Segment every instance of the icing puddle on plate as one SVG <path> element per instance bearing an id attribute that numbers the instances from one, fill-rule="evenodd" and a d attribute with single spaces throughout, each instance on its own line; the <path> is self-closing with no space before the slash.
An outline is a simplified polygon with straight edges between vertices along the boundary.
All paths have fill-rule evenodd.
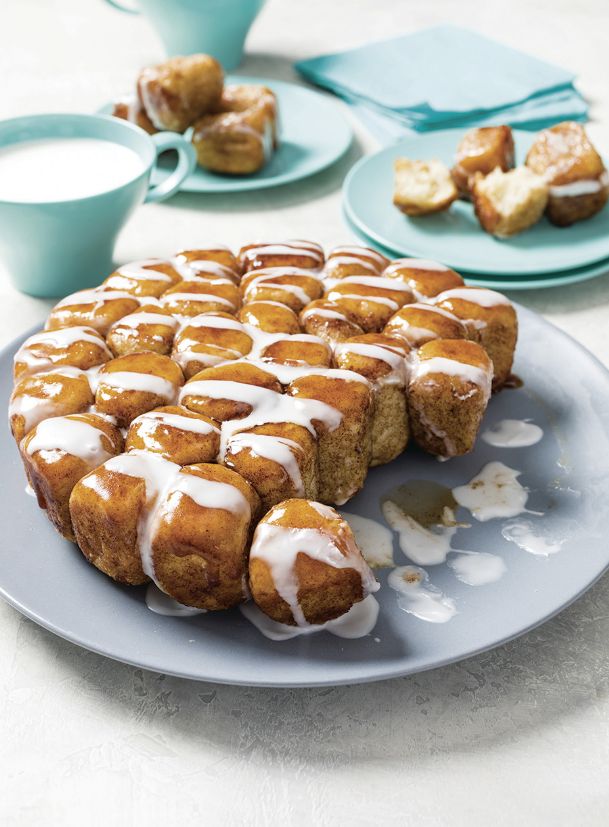
<path id="1" fill-rule="evenodd" d="M 395 592 L 399 608 L 422 621 L 439 624 L 450 621 L 459 611 L 456 599 L 435 585 L 427 568 L 445 564 L 456 579 L 470 587 L 483 587 L 500 580 L 507 571 L 507 565 L 502 556 L 486 551 L 476 551 L 458 547 L 454 539 L 475 530 L 475 523 L 498 520 L 497 541 L 507 541 L 522 550 L 538 557 L 548 557 L 559 552 L 566 539 L 548 531 L 540 513 L 527 510 L 529 491 L 519 481 L 522 472 L 498 460 L 491 460 L 469 481 L 451 488 L 430 480 L 420 479 L 410 480 L 384 493 L 379 502 L 384 522 L 341 510 L 342 516 L 349 524 L 366 561 L 372 569 L 388 569 L 387 586 Z M 380 606 L 372 594 L 341 617 L 322 625 L 294 626 L 277 623 L 268 617 L 251 601 L 239 606 L 241 614 L 267 638 L 278 641 L 324 631 L 339 637 L 352 639 L 366 636 L 373 632 Z M 481 439 L 495 448 L 510 449 L 535 446 L 543 437 L 543 429 L 529 420 L 503 419 L 482 432 Z M 181 617 L 196 615 L 203 612 L 181 605 L 164 594 L 152 583 L 145 594 L 148 609 L 162 615 Z M 401 552 L 409 564 L 397 565 L 394 557 L 394 535 Z M 459 508 L 467 512 L 467 522 L 456 519 Z"/>

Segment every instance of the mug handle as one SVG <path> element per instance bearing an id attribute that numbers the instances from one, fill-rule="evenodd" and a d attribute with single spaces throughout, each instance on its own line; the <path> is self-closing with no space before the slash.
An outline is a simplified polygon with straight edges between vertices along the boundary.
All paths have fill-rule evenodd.
<path id="1" fill-rule="evenodd" d="M 150 187 L 144 201 L 146 203 L 152 203 L 164 200 L 175 194 L 183 182 L 194 170 L 196 163 L 196 154 L 193 145 L 180 134 L 169 132 L 159 132 L 151 136 L 156 148 L 156 159 L 163 152 L 170 149 L 175 149 L 178 154 L 178 162 L 175 169 L 158 185 Z"/>
<path id="2" fill-rule="evenodd" d="M 105 0 L 108 4 L 121 11 L 131 14 L 138 15 L 141 13 L 139 9 L 128 5 L 124 5 L 118 0 Z"/>

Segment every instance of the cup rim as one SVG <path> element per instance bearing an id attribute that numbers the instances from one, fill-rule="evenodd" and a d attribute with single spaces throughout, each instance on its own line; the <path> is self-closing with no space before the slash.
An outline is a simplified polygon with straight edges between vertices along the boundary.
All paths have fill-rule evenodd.
<path id="1" fill-rule="evenodd" d="M 126 186 L 131 184 L 143 176 L 149 174 L 156 159 L 156 150 L 151 136 L 138 126 L 128 121 L 106 114 L 69 112 L 56 112 L 33 113 L 0 120 L 0 133 L 6 125 L 55 119 L 82 120 L 90 122 L 105 122 L 119 129 L 124 129 L 131 132 L 144 139 L 148 148 L 150 157 L 146 160 L 140 157 L 144 164 L 142 171 L 119 185 L 93 194 L 76 198 L 68 198 L 42 201 L 38 200 L 26 201 L 7 199 L 0 197 L 0 204 L 12 206 L 31 207 L 42 207 L 80 203 L 85 202 L 120 191 Z M 7 146 L 26 142 L 31 139 L 15 141 L 4 145 L 0 136 L 0 152 Z M 45 140 L 42 136 L 30 140 Z M 111 142 L 111 139 L 99 138 Z"/>

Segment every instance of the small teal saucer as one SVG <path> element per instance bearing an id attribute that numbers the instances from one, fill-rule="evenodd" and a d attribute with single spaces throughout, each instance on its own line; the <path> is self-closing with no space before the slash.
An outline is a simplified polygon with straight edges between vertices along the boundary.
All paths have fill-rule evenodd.
<path id="1" fill-rule="evenodd" d="M 549 275 L 595 265 L 609 257 L 609 207 L 589 220 L 580 222 L 568 228 L 557 228 L 544 219 L 529 230 L 511 239 L 499 240 L 481 230 L 470 203 L 456 201 L 449 210 L 434 215 L 410 218 L 402 214 L 392 203 L 393 185 L 393 162 L 397 157 L 404 156 L 415 159 L 440 159 L 450 166 L 464 130 L 447 130 L 427 134 L 410 136 L 387 148 L 361 159 L 351 170 L 344 183 L 343 198 L 344 209 L 352 223 L 369 238 L 400 255 L 435 259 L 462 271 L 482 275 L 486 278 L 502 275 Z M 535 137 L 533 133 L 515 130 L 516 162 L 522 164 L 528 149 Z"/>
<path id="2" fill-rule="evenodd" d="M 262 189 L 282 185 L 308 177 L 330 166 L 346 153 L 352 142 L 352 129 L 344 113 L 343 105 L 331 97 L 292 83 L 268 79 L 234 76 L 228 76 L 225 83 L 249 83 L 266 85 L 277 95 L 280 129 L 280 144 L 269 163 L 256 174 L 245 176 L 228 176 L 211 173 L 199 167 L 182 184 L 181 191 L 203 193 L 237 192 Z M 105 114 L 111 112 L 111 105 L 105 105 L 102 110 Z M 161 161 L 159 179 L 163 177 L 163 165 Z"/>
<path id="3" fill-rule="evenodd" d="M 458 270 L 468 284 L 500 290 L 518 290 L 541 289 L 568 285 L 585 281 L 609 273 L 609 258 L 587 266 L 566 271 L 534 275 L 526 277 L 516 274 L 508 274 L 497 276 L 479 274 Z M 390 259 L 403 255 L 384 246 L 369 237 L 351 222 L 343 210 L 343 217 L 346 224 L 354 235 L 365 245 L 373 247 Z"/>

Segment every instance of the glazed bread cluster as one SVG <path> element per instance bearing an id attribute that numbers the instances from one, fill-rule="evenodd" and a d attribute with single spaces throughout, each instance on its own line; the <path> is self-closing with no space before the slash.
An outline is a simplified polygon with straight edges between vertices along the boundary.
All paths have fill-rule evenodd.
<path id="1" fill-rule="evenodd" d="M 163 130 L 183 132 L 192 127 L 191 140 L 200 166 L 213 172 L 231 175 L 247 175 L 258 171 L 269 161 L 278 144 L 278 122 L 277 103 L 274 93 L 267 87 L 255 84 L 224 84 L 224 74 L 221 66 L 213 57 L 203 54 L 172 57 L 161 64 L 144 68 L 137 78 L 135 93 L 115 102 L 112 112 L 114 116 L 134 123 L 150 134 Z"/>
<path id="2" fill-rule="evenodd" d="M 248 244 L 236 255 L 221 245 L 182 251 L 170 260 L 146 260 L 122 266 L 98 287 L 68 296 L 53 307 L 44 330 L 26 340 L 15 356 L 15 385 L 10 404 L 10 422 L 31 486 L 60 534 L 77 543 L 90 563 L 119 582 L 136 585 L 152 580 L 177 602 L 207 610 L 229 609 L 250 595 L 262 611 L 279 623 L 316 625 L 340 616 L 378 587 L 346 523 L 332 507 L 344 503 L 363 487 L 368 467 L 388 462 L 403 452 L 411 438 L 424 450 L 445 458 L 471 451 L 492 390 L 499 390 L 509 378 L 517 334 L 516 312 L 503 294 L 466 286 L 456 272 L 436 262 L 407 259 L 389 261 L 371 248 L 340 246 L 326 256 L 319 244 L 303 241 Z"/>

